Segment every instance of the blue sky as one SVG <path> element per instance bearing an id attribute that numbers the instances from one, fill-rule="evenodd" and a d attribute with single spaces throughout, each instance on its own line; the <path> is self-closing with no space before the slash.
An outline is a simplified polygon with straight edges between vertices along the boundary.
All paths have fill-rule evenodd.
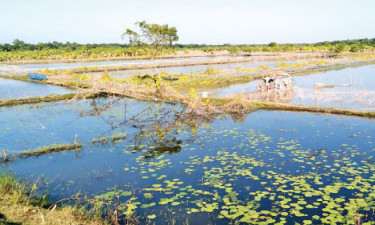
<path id="1" fill-rule="evenodd" d="M 57 41 L 63 42 L 94 43 L 123 43 L 127 41 L 121 39 L 121 35 L 128 27 L 133 28 L 136 21 L 145 20 L 150 23 L 168 24 L 177 28 L 180 39 L 178 43 L 219 44 L 229 43 L 234 44 L 260 44 L 274 41 L 280 43 L 310 43 L 328 40 L 338 40 L 375 37 L 375 0 L 182 0 L 86 0 L 0 0 L 0 43 L 10 43 L 15 39 L 20 39 L 30 43 Z"/>

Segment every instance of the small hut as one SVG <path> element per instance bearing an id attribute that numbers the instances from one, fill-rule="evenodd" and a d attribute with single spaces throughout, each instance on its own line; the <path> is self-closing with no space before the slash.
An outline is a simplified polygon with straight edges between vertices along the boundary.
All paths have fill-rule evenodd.
<path id="1" fill-rule="evenodd" d="M 293 79 L 288 73 L 282 72 L 275 72 L 270 74 L 272 75 L 264 78 L 258 82 L 257 87 L 257 91 L 259 92 L 274 91 L 288 91 L 293 90 L 295 83 Z"/>

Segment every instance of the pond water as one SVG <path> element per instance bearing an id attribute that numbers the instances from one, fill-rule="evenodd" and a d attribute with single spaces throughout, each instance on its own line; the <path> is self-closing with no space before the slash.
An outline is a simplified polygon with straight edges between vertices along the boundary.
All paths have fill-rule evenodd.
<path id="1" fill-rule="evenodd" d="M 44 180 L 53 200 L 74 196 L 79 192 L 84 196 L 116 202 L 119 195 L 121 222 L 125 225 L 130 214 L 136 215 L 141 224 L 151 223 L 162 224 L 225 224 L 239 222 L 257 224 L 293 224 L 297 223 L 314 224 L 354 223 L 357 213 L 362 214 L 362 222 L 374 221 L 375 197 L 375 167 L 373 135 L 375 131 L 375 124 L 373 120 L 305 113 L 258 111 L 247 115 L 209 119 L 196 118 L 179 114 L 185 109 L 182 105 L 111 98 L 72 102 L 68 104 L 60 103 L 49 103 L 0 108 L 0 148 L 15 153 L 21 150 L 32 149 L 53 144 L 73 143 L 76 135 L 83 148 L 79 151 L 69 151 L 16 160 L 5 165 L 3 170 L 12 171 L 17 177 Z M 114 141 L 110 138 L 125 133 L 127 137 Z M 107 141 L 92 143 L 93 138 L 99 141 L 100 137 L 110 137 Z"/>
<path id="2" fill-rule="evenodd" d="M 200 73 L 203 72 L 209 67 L 217 69 L 233 69 L 238 67 L 245 68 L 256 67 L 260 65 L 266 65 L 272 67 L 279 65 L 277 64 L 285 61 L 253 61 L 251 62 L 243 62 L 235 63 L 221 64 L 199 65 L 194 66 L 174 67 L 168 67 L 153 69 L 143 69 L 133 70 L 113 71 L 107 72 L 110 76 L 118 78 L 124 78 L 132 75 L 141 74 L 155 74 L 161 72 L 165 72 L 173 74 L 185 73 L 188 74 Z M 298 60 L 296 61 L 286 61 L 285 63 L 289 65 L 299 62 L 305 62 L 309 60 Z M 101 73 L 96 73 L 99 74 Z"/>
<path id="3" fill-rule="evenodd" d="M 97 66 L 118 66 L 137 65 L 146 63 L 157 62 L 166 62 L 187 61 L 185 62 L 192 61 L 200 61 L 212 59 L 219 59 L 236 58 L 243 59 L 243 57 L 220 56 L 215 56 L 217 57 L 201 57 L 179 58 L 169 58 L 157 59 L 157 58 L 151 61 L 150 59 L 130 60 L 118 60 L 106 61 L 86 62 L 64 63 L 39 64 L 25 64 L 15 65 L 17 66 L 24 69 L 47 69 L 45 68 L 54 69 L 65 69 L 77 67 L 88 66 L 86 67 Z"/>
<path id="4" fill-rule="evenodd" d="M 0 99 L 8 99 L 25 98 L 43 96 L 54 94 L 63 94 L 74 93 L 74 90 L 70 90 L 65 88 L 52 85 L 41 84 L 32 82 L 27 82 L 8 79 L 0 78 Z"/>
<path id="5" fill-rule="evenodd" d="M 286 93 L 280 97 L 280 98 L 273 93 L 268 93 L 260 95 L 249 95 L 257 99 L 274 101 L 273 100 L 294 104 L 307 105 L 326 107 L 334 107 L 350 109 L 355 109 L 369 111 L 375 111 L 375 65 L 367 65 L 365 66 L 352 67 L 338 70 L 330 70 L 325 72 L 302 76 L 297 76 L 293 77 L 296 83 L 297 87 L 295 91 L 291 93 Z M 238 84 L 223 88 L 210 91 L 210 96 L 227 96 L 232 94 L 241 93 L 255 92 L 258 80 L 244 84 Z M 323 83 L 332 87 L 315 89 L 314 87 L 315 83 Z"/>

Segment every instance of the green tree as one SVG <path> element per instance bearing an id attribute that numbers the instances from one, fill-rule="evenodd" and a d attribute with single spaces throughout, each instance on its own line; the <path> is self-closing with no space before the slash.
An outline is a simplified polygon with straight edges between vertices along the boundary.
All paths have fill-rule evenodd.
<path id="1" fill-rule="evenodd" d="M 340 53 L 344 51 L 346 46 L 345 43 L 339 43 L 341 44 L 337 44 L 334 48 L 335 49 L 333 49 L 335 53 Z"/>
<path id="2" fill-rule="evenodd" d="M 152 46 L 156 51 L 162 46 L 172 46 L 173 42 L 178 41 L 177 29 L 175 27 L 171 27 L 167 24 L 163 25 L 155 24 L 149 24 L 145 21 L 141 21 L 134 24 L 139 27 L 141 33 L 138 33 L 128 28 L 127 28 L 125 33 L 123 33 L 122 38 L 129 37 L 129 44 L 140 46 L 144 45 L 148 45 Z"/>
<path id="3" fill-rule="evenodd" d="M 19 49 L 23 49 L 25 46 L 26 45 L 24 41 L 17 39 L 16 38 L 13 42 L 14 49 L 19 50 Z"/>
<path id="4" fill-rule="evenodd" d="M 275 42 L 271 42 L 271 44 L 270 42 L 268 46 L 273 48 L 274 47 L 278 46 L 277 45 L 277 43 Z"/>
<path id="5" fill-rule="evenodd" d="M 357 52 L 361 49 L 360 48 L 358 44 L 353 44 L 352 46 L 351 44 L 350 51 L 351 52 Z"/>
<path id="6" fill-rule="evenodd" d="M 331 45 L 332 44 L 328 41 L 325 41 L 324 44 L 328 49 Z"/>

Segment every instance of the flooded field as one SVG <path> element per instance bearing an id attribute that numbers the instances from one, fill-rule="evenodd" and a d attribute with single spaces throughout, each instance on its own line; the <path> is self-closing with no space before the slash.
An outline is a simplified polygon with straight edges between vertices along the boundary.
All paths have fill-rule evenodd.
<path id="1" fill-rule="evenodd" d="M 243 62 L 235 63 L 221 64 L 199 65 L 195 66 L 173 67 L 168 67 L 152 69 L 127 70 L 125 71 L 111 71 L 107 73 L 111 76 L 118 78 L 124 78 L 132 75 L 141 74 L 155 74 L 163 72 L 174 74 L 184 73 L 189 74 L 199 73 L 204 72 L 207 68 L 224 69 L 247 68 L 256 67 L 262 65 L 273 67 L 277 66 L 280 61 L 254 61 L 252 62 Z M 300 60 L 296 61 L 286 61 L 285 63 L 289 65 L 293 64 L 297 62 L 305 62 L 308 60 Z"/>
<path id="2" fill-rule="evenodd" d="M 117 60 L 107 61 L 87 62 L 65 63 L 40 64 L 25 64 L 15 65 L 24 69 L 36 69 L 34 68 L 41 69 L 70 69 L 70 68 L 86 66 L 88 67 L 93 66 L 104 66 L 109 65 L 114 66 L 118 66 L 137 65 L 146 63 L 171 62 L 182 61 L 180 62 L 187 61 L 202 61 L 212 59 L 223 59 L 234 58 L 243 59 L 244 57 L 219 56 L 218 56 L 214 57 L 201 57 L 179 58 L 166 58 L 160 59 L 156 58 L 152 60 L 151 59 L 129 60 Z"/>
<path id="3" fill-rule="evenodd" d="M 61 87 L 30 82 L 26 82 L 1 78 L 0 79 L 0 100 L 4 99 L 26 98 L 44 96 L 54 94 L 64 94 L 73 93 L 76 91 L 71 90 Z"/>
<path id="4" fill-rule="evenodd" d="M 297 87 L 293 93 L 284 93 L 279 96 L 275 95 L 275 93 L 257 94 L 250 94 L 249 96 L 256 99 L 271 101 L 277 101 L 294 104 L 327 107 L 333 107 L 349 109 L 354 109 L 370 111 L 375 111 L 375 65 L 369 65 L 363 66 L 328 71 L 321 73 L 303 76 L 297 76 L 293 77 Z M 233 94 L 255 92 L 258 81 L 253 81 L 246 84 L 237 84 L 225 88 L 214 90 L 210 92 L 211 96 L 219 96 L 223 97 Z M 323 83 L 327 86 L 324 88 L 316 88 L 314 87 L 316 83 Z"/>
<path id="5" fill-rule="evenodd" d="M 0 108 L 0 147 L 15 155 L 23 150 L 34 149 L 55 144 L 74 143 L 75 135 L 82 146 L 80 150 L 48 154 L 24 158 L 18 156 L 15 160 L 2 165 L 3 171 L 11 171 L 16 177 L 35 180 L 40 177 L 44 186 L 38 192 L 49 191 L 52 200 L 81 195 L 116 204 L 118 198 L 121 221 L 123 225 L 136 217 L 143 224 L 151 223 L 162 224 L 225 224 L 238 222 L 256 224 L 295 224 L 295 222 L 307 224 L 347 224 L 354 223 L 357 213 L 363 214 L 363 221 L 374 221 L 375 193 L 375 168 L 373 135 L 375 131 L 375 124 L 372 120 L 304 113 L 260 111 L 232 118 L 224 116 L 216 119 L 191 118 L 181 113 L 185 110 L 183 105 L 152 102 L 141 102 L 129 99 L 102 98 L 93 100 L 82 100 L 70 103 L 48 103 Z"/>

